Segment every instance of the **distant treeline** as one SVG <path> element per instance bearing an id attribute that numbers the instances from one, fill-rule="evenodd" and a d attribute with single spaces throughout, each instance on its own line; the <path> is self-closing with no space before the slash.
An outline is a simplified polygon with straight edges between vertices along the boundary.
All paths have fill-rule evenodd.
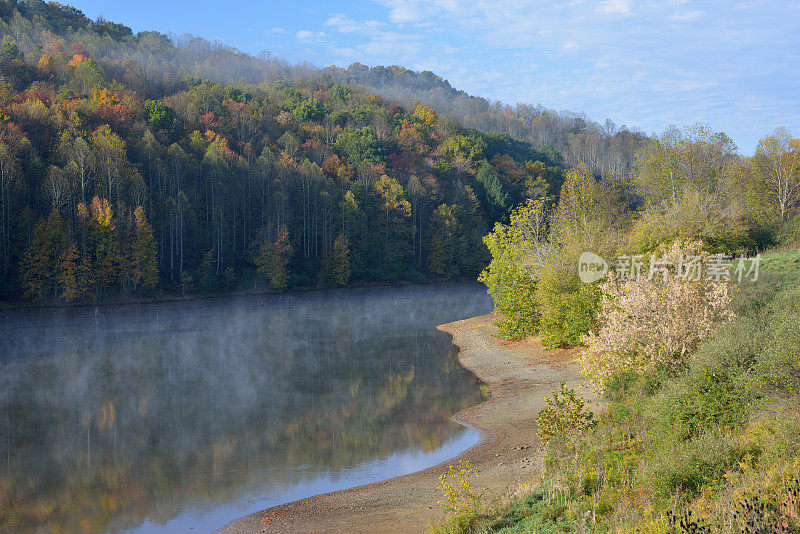
<path id="1" fill-rule="evenodd" d="M 357 62 L 344 69 L 335 67 L 319 68 L 307 62 L 292 65 L 266 51 L 255 57 L 218 42 L 211 42 L 199 37 L 185 34 L 178 36 L 145 31 L 134 34 L 127 26 L 101 19 L 93 21 L 73 7 L 33 0 L 19 2 L 1 2 L 3 23 L 0 27 L 0 33 L 10 35 L 26 55 L 38 57 L 54 34 L 59 35 L 67 45 L 78 43 L 93 57 L 119 61 L 134 60 L 138 63 L 137 80 L 127 80 L 127 85 L 149 99 L 179 91 L 186 76 L 228 84 L 258 84 L 264 82 L 329 77 L 341 84 L 360 84 L 366 90 L 409 108 L 418 101 L 464 126 L 487 132 L 501 132 L 529 143 L 538 150 L 546 152 L 572 166 L 584 161 L 595 174 L 629 171 L 636 150 L 647 137 L 637 129 L 617 125 L 607 119 L 602 124 L 591 120 L 581 113 L 563 112 L 523 103 L 512 106 L 470 95 L 454 88 L 445 80 L 430 71 L 417 72 L 396 65 L 368 67 Z"/>

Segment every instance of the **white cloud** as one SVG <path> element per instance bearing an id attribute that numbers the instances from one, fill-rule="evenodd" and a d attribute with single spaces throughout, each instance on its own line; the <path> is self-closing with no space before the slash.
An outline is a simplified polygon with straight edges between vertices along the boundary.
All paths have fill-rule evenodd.
<path id="1" fill-rule="evenodd" d="M 610 14 L 625 14 L 631 11 L 631 0 L 607 0 L 603 2 L 602 1 L 599 11 L 603 13 Z"/>
<path id="2" fill-rule="evenodd" d="M 359 21 L 358 22 L 340 13 L 332 15 L 325 23 L 325 26 L 333 27 L 339 32 L 345 34 L 372 34 L 379 31 L 386 26 L 386 24 L 375 20 Z"/>
<path id="3" fill-rule="evenodd" d="M 307 30 L 301 30 L 296 33 L 296 37 L 299 41 L 303 42 L 312 43 L 317 43 L 321 42 L 325 37 L 325 33 L 321 31 L 319 32 L 314 32 Z"/>
<path id="4" fill-rule="evenodd" d="M 796 56 L 790 52 L 800 40 L 800 9 L 778 2 L 755 3 L 744 1 L 725 10 L 709 0 L 606 0 L 598 3 L 581 0 L 503 0 L 373 0 L 385 9 L 385 15 L 360 21 L 354 12 L 332 13 L 324 20 L 324 31 L 301 30 L 296 38 L 314 48 L 316 54 L 339 62 L 363 61 L 372 64 L 401 64 L 419 69 L 430 69 L 449 80 L 457 88 L 510 103 L 525 101 L 562 109 L 586 110 L 589 116 L 602 119 L 610 115 L 618 124 L 639 125 L 652 132 L 672 123 L 691 122 L 718 117 L 719 128 L 752 121 L 755 108 L 766 110 L 764 120 L 778 120 L 800 131 L 800 111 L 795 98 L 800 82 Z"/>
<path id="5" fill-rule="evenodd" d="M 699 10 L 691 10 L 689 11 L 684 11 L 673 13 L 668 17 L 672 20 L 683 22 L 689 22 L 698 20 L 704 16 L 704 12 Z"/>

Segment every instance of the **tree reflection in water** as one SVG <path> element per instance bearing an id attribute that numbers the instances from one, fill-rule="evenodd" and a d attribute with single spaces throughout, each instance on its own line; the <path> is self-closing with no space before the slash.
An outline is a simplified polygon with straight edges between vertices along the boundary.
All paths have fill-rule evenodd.
<path id="1" fill-rule="evenodd" d="M 326 296 L 268 298 L 256 297 L 112 308 L 3 313 L 0 333 L 0 530 L 29 533 L 37 529 L 56 531 L 119 531 L 161 525 L 194 508 L 213 515 L 215 509 L 231 509 L 216 518 L 223 523 L 243 514 L 230 504 L 269 498 L 272 504 L 336 488 L 339 475 L 356 483 L 382 460 L 381 475 L 393 476 L 410 467 L 393 465 L 398 454 L 432 451 L 462 436 L 464 429 L 448 420 L 454 413 L 482 399 L 476 378 L 461 368 L 448 336 L 432 328 L 436 324 L 488 312 L 492 306 L 481 288 L 448 286 L 352 292 Z"/>

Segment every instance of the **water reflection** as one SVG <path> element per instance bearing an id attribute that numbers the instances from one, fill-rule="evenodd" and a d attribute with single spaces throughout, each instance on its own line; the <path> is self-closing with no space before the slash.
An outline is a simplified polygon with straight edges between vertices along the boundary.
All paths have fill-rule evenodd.
<path id="1" fill-rule="evenodd" d="M 78 311 L 4 312 L 0 334 L 0 529 L 16 532 L 49 531 L 177 531 L 196 525 L 200 531 L 216 528 L 245 513 L 290 500 L 419 469 L 445 459 L 474 442 L 475 436 L 449 421 L 450 415 L 482 398 L 476 379 L 460 367 L 448 336 L 431 328 L 434 324 L 488 312 L 490 304 L 481 288 L 472 287 L 412 288 L 277 299 L 248 298 Z"/>

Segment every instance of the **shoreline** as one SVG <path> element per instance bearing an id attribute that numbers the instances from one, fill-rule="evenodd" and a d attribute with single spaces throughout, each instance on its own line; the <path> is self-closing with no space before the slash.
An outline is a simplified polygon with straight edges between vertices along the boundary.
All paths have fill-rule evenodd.
<path id="1" fill-rule="evenodd" d="M 117 307 L 136 305 L 151 305 L 165 303 L 176 303 L 200 301 L 210 301 L 228 298 L 243 298 L 252 297 L 280 299 L 322 295 L 326 296 L 353 291 L 367 291 L 384 288 L 391 289 L 420 286 L 441 285 L 457 285 L 468 282 L 480 285 L 475 279 L 467 276 L 443 280 L 404 281 L 386 282 L 364 282 L 338 287 L 299 286 L 283 291 L 271 290 L 267 288 L 241 289 L 221 292 L 181 294 L 160 292 L 153 296 L 132 295 L 128 296 L 117 295 L 109 298 L 101 298 L 95 301 L 80 301 L 69 303 L 60 301 L 50 302 L 37 302 L 0 300 L 0 312 L 62 310 L 74 310 Z"/>
<path id="2" fill-rule="evenodd" d="M 305 291 L 289 291 L 281 293 L 242 293 L 204 296 L 179 300 L 156 300 L 145 302 L 90 304 L 81 304 L 58 306 L 31 306 L 12 308 L 0 308 L 0 327 L 33 318 L 45 318 L 51 320 L 56 320 L 64 318 L 98 316 L 134 316 L 138 314 L 169 312 L 178 309 L 182 311 L 195 310 L 204 310 L 233 303 L 246 307 L 256 307 L 261 308 L 291 306 L 303 303 L 335 299 L 343 301 L 347 299 L 356 300 L 371 296 L 386 294 L 404 295 L 429 290 L 432 286 L 438 288 L 460 288 L 468 286 L 484 287 L 476 281 L 467 282 L 450 280 L 432 283 L 417 283 L 317 289 Z"/>
<path id="3" fill-rule="evenodd" d="M 236 520 L 216 532 L 227 534 L 242 534 L 272 532 L 425 532 L 430 521 L 437 521 L 443 514 L 436 502 L 440 497 L 436 488 L 438 477 L 448 466 L 462 459 L 470 460 L 479 472 L 477 487 L 486 488 L 488 497 L 500 497 L 514 491 L 521 483 L 535 478 L 540 469 L 541 444 L 536 434 L 536 418 L 546 399 L 563 381 L 589 399 L 594 399 L 588 389 L 581 387 L 574 360 L 577 349 L 545 350 L 536 339 L 506 343 L 493 336 L 497 329 L 492 324 L 497 314 L 490 314 L 436 326 L 439 330 L 449 333 L 460 350 L 458 356 L 460 364 L 489 386 L 492 398 L 456 413 L 451 419 L 480 433 L 480 442 L 457 456 L 430 468 L 386 480 L 307 498 L 263 510 Z"/>

